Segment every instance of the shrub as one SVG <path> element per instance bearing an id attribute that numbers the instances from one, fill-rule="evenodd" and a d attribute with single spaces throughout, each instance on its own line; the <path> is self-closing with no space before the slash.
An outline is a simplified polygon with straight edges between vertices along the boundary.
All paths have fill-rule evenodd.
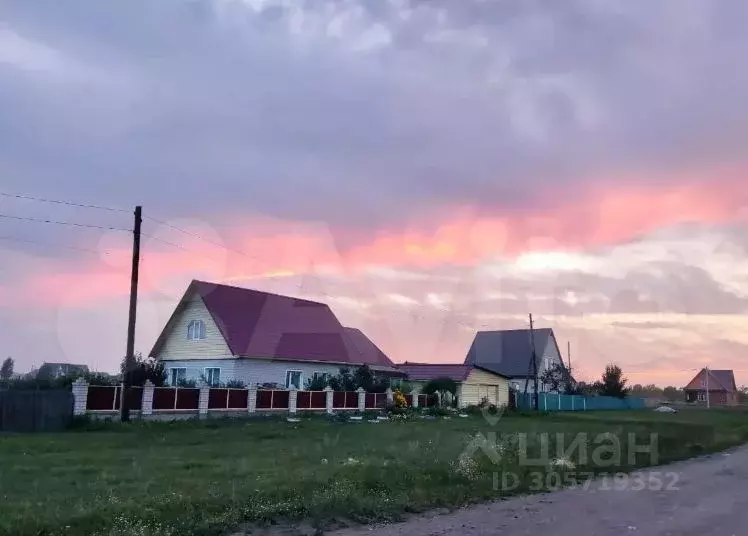
<path id="1" fill-rule="evenodd" d="M 328 385 L 328 378 L 324 375 L 318 375 L 308 379 L 305 383 L 304 389 L 308 391 L 321 391 L 325 389 Z"/>
<path id="2" fill-rule="evenodd" d="M 246 385 L 243 381 L 236 379 L 232 380 L 230 380 L 226 382 L 225 381 L 224 387 L 228 388 L 241 389 L 246 389 Z"/>

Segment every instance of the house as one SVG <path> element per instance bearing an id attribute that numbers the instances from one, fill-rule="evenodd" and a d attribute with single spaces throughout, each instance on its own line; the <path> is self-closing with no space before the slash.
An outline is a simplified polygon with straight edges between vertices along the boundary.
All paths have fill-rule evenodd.
<path id="1" fill-rule="evenodd" d="M 710 405 L 731 406 L 738 404 L 738 391 L 735 380 L 734 373 L 732 370 L 715 370 L 704 368 L 694 377 L 684 389 L 687 402 L 697 402 L 706 403 L 708 390 Z"/>
<path id="2" fill-rule="evenodd" d="M 35 377 L 38 379 L 47 379 L 51 380 L 69 376 L 79 376 L 88 374 L 89 370 L 88 366 L 68 363 L 52 363 L 44 362 L 37 372 Z"/>
<path id="3" fill-rule="evenodd" d="M 200 281 L 192 281 L 157 340 L 149 355 L 164 362 L 169 384 L 174 385 L 183 380 L 204 380 L 211 385 L 240 380 L 247 385 L 264 384 L 303 388 L 306 382 L 316 376 L 337 374 L 340 368 L 367 365 L 375 372 L 384 375 L 403 376 L 389 359 L 362 331 L 342 326 L 327 304 L 249 289 Z"/>
<path id="4" fill-rule="evenodd" d="M 532 356 L 531 329 L 517 329 L 515 330 L 481 331 L 477 332 L 463 364 L 474 366 L 509 378 L 511 387 L 521 392 L 534 392 L 534 378 L 531 373 Z M 549 386 L 544 385 L 540 380 L 544 372 L 555 365 L 559 365 L 565 368 L 553 330 L 549 328 L 535 329 L 533 339 L 537 362 L 538 371 L 539 391 L 544 392 L 549 391 Z"/>
<path id="5" fill-rule="evenodd" d="M 473 365 L 457 364 L 439 364 L 411 363 L 407 362 L 397 367 L 402 371 L 406 373 L 408 382 L 413 383 L 417 389 L 429 381 L 440 378 L 449 378 L 457 383 L 457 396 L 459 408 L 471 405 L 478 405 L 484 399 L 497 406 L 509 404 L 509 379 L 505 376 Z"/>

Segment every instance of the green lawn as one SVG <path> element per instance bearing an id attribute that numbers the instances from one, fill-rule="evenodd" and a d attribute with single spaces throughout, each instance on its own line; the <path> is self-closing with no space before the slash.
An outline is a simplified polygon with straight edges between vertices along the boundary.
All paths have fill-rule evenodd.
<path id="1" fill-rule="evenodd" d="M 647 441 L 651 433 L 658 434 L 658 452 L 661 463 L 748 442 L 748 413 L 691 411 L 668 416 L 651 412 L 618 412 L 506 416 L 493 426 L 480 417 L 432 421 L 418 420 L 401 423 L 339 423 L 316 418 L 293 424 L 278 420 L 208 421 L 203 422 L 110 424 L 101 430 L 0 437 L 0 534 L 16 535 L 63 534 L 147 535 L 220 534 L 246 524 L 306 519 L 321 527 L 330 523 L 395 519 L 404 513 L 436 507 L 454 507 L 507 494 L 494 489 L 494 472 L 513 471 L 521 479 L 513 494 L 529 490 L 531 472 L 556 470 L 548 466 L 522 466 L 516 450 L 521 433 L 526 435 L 531 455 L 540 453 L 542 433 L 551 436 L 551 451 L 559 433 L 568 444 L 581 432 L 589 444 L 601 433 L 611 433 L 621 439 L 625 460 L 609 468 L 572 458 L 579 471 L 610 472 L 633 469 L 626 465 L 627 434 L 635 434 L 638 444 Z M 493 431 L 505 447 L 498 466 L 482 453 L 467 459 L 459 455 L 478 431 L 487 437 Z M 649 457 L 637 457 L 637 465 L 647 465 Z"/>

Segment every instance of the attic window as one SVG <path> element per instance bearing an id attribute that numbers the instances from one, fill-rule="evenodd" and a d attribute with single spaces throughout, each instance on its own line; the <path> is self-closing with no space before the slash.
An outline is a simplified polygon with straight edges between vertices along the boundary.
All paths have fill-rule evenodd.
<path id="1" fill-rule="evenodd" d="M 189 322 L 187 332 L 187 340 L 201 340 L 206 339 L 205 325 L 202 320 L 193 320 Z"/>

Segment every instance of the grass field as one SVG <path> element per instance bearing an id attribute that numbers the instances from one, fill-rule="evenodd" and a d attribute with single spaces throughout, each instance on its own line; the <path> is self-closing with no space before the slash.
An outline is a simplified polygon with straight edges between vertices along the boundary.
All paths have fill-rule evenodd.
<path id="1" fill-rule="evenodd" d="M 99 430 L 84 430 L 60 434 L 0 437 L 0 534 L 24 535 L 55 534 L 147 535 L 221 534 L 246 524 L 308 520 L 318 527 L 335 523 L 395 519 L 405 513 L 437 507 L 454 507 L 503 495 L 494 489 L 493 473 L 511 471 L 519 475 L 520 484 L 512 493 L 527 492 L 531 471 L 556 471 L 550 465 L 526 467 L 519 462 L 517 446 L 520 437 L 526 437 L 530 453 L 537 456 L 542 449 L 541 434 L 550 434 L 552 446 L 559 433 L 569 445 L 576 436 L 591 444 L 600 433 L 610 433 L 621 439 L 624 460 L 606 467 L 572 458 L 578 471 L 610 472 L 633 469 L 626 465 L 627 434 L 635 434 L 638 443 L 647 443 L 652 432 L 658 435 L 657 451 L 663 463 L 748 442 L 748 413 L 692 411 L 669 415 L 646 412 L 620 412 L 506 416 L 492 426 L 479 416 L 463 419 L 378 423 L 339 423 L 316 418 L 293 424 L 278 420 L 208 421 L 201 422 L 110 424 Z M 460 455 L 478 432 L 488 437 L 494 431 L 504 448 L 499 464 L 480 452 L 470 459 Z M 651 463 L 648 455 L 636 459 L 636 466 Z"/>

